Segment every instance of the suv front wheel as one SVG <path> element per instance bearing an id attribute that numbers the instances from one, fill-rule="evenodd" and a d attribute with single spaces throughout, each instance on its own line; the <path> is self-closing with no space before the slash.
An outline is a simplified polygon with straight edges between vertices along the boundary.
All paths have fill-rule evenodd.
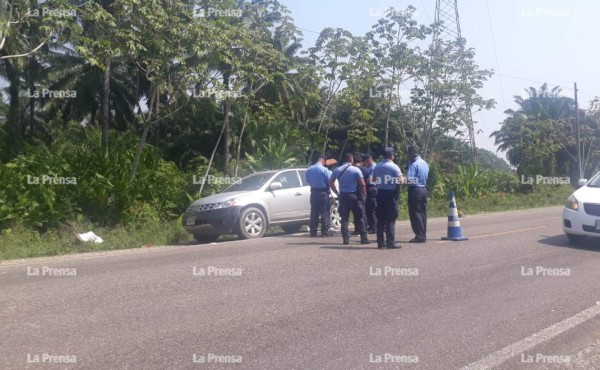
<path id="1" fill-rule="evenodd" d="M 250 207 L 243 210 L 240 215 L 237 227 L 237 233 L 239 237 L 245 239 L 249 239 L 260 238 L 264 236 L 267 226 L 266 218 L 261 210 L 253 207 Z"/>

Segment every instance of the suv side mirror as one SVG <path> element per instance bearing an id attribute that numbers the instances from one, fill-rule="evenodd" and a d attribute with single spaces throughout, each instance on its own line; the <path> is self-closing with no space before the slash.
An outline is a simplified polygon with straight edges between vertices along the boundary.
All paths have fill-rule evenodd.
<path id="1" fill-rule="evenodd" d="M 270 190 L 274 190 L 281 189 L 283 186 L 281 182 L 274 182 L 270 184 L 269 188 Z"/>
<path id="2" fill-rule="evenodd" d="M 578 182 L 578 186 L 580 187 L 584 186 L 587 182 L 589 180 L 585 179 L 579 179 Z"/>

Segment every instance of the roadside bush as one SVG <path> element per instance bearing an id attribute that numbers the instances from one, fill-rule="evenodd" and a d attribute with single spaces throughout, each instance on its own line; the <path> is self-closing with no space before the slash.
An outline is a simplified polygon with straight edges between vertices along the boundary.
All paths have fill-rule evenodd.
<path id="1" fill-rule="evenodd" d="M 445 177 L 446 187 L 448 191 L 454 191 L 457 197 L 464 197 L 468 198 L 473 197 L 477 197 L 486 193 L 491 192 L 492 184 L 489 174 L 487 171 L 481 169 L 474 165 L 470 165 L 465 167 L 458 165 L 456 173 L 449 174 Z"/>
<path id="2" fill-rule="evenodd" d="M 518 177 L 515 173 L 504 171 L 500 171 L 496 170 L 494 171 L 490 171 L 488 176 L 490 183 L 490 192 L 494 193 L 498 192 L 507 193 L 511 193 L 515 192 L 519 189 L 520 185 L 520 181 Z"/>
<path id="3" fill-rule="evenodd" d="M 114 225 L 130 222 L 141 223 L 142 213 L 139 208 L 144 208 L 144 217 L 150 220 L 171 221 L 182 213 L 188 202 L 185 192 L 186 180 L 184 175 L 173 163 L 162 160 L 158 149 L 150 145 L 145 146 L 135 179 L 131 180 L 130 172 L 138 139 L 134 136 L 112 132 L 110 148 L 106 150 L 101 147 L 100 134 L 97 130 L 74 128 L 61 133 L 52 146 L 38 145 L 28 148 L 25 154 L 8 163 L 0 165 L 0 227 L 8 227 L 18 219 L 25 225 L 40 228 L 55 227 L 81 214 L 91 221 L 103 225 Z M 76 184 L 57 185 L 49 183 L 32 184 L 32 179 L 39 178 L 42 183 L 44 175 L 52 178 L 75 179 Z"/>

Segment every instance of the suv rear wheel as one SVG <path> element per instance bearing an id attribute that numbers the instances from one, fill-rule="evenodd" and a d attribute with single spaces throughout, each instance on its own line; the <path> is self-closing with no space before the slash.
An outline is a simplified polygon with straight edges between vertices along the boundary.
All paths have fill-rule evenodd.
<path id="1" fill-rule="evenodd" d="M 240 215 L 237 227 L 237 233 L 240 238 L 247 239 L 260 238 L 264 236 L 267 226 L 266 218 L 261 210 L 253 207 L 245 208 Z"/>

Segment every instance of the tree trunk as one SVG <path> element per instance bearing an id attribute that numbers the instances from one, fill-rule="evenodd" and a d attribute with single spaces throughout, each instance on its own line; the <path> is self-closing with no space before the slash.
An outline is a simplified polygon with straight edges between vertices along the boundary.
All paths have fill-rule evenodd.
<path id="1" fill-rule="evenodd" d="M 145 146 L 146 141 L 148 134 L 150 126 L 149 124 L 145 124 L 143 130 L 142 136 L 138 144 L 135 155 L 134 160 L 130 174 L 130 181 L 134 180 L 138 169 L 141 156 L 142 153 Z"/>
<path id="2" fill-rule="evenodd" d="M 35 100 L 33 97 L 29 97 L 28 105 L 29 109 L 28 124 L 29 122 L 29 134 L 31 138 L 35 137 L 36 130 L 35 119 Z M 28 59 L 29 68 L 28 69 L 28 87 L 30 92 L 33 92 L 35 88 L 33 72 L 34 68 L 34 58 L 30 56 Z"/>
<path id="3" fill-rule="evenodd" d="M 102 137 L 102 144 L 103 148 L 108 149 L 109 133 L 109 111 L 110 93 L 111 59 L 107 58 L 105 62 L 104 80 L 103 82 L 101 115 L 102 119 L 101 123 Z"/>
<path id="4" fill-rule="evenodd" d="M 150 123 L 153 113 L 153 109 L 156 104 L 156 109 L 158 112 L 159 98 L 158 100 L 159 91 L 157 87 L 152 91 L 150 101 L 148 107 L 148 117 L 146 118 L 141 111 L 140 107 L 140 113 L 144 121 L 144 125 L 143 132 L 137 147 L 132 166 L 130 173 L 130 183 L 134 180 L 139 166 L 140 160 L 146 141 L 150 127 Z"/>
<path id="5" fill-rule="evenodd" d="M 247 124 L 248 118 L 248 113 L 246 110 L 244 117 L 242 127 L 241 129 L 236 152 L 236 163 L 234 172 L 234 176 L 236 176 L 237 177 L 239 165 L 241 158 L 241 149 L 244 132 Z"/>
<path id="6" fill-rule="evenodd" d="M 21 124 L 19 114 L 20 107 L 19 102 L 19 88 L 20 80 L 18 70 L 12 65 L 13 61 L 5 60 L 7 77 L 9 81 L 9 92 L 10 96 L 7 122 L 6 151 L 6 157 L 9 161 L 21 153 L 23 149 L 23 137 Z"/>
<path id="7" fill-rule="evenodd" d="M 212 166 L 217 149 L 220 143 L 224 133 L 225 127 L 226 126 L 223 126 L 219 136 L 213 148 L 209 162 L 202 182 L 199 191 L 198 196 L 200 196 L 203 190 L 204 185 L 208 176 L 210 169 Z"/>
<path id="8" fill-rule="evenodd" d="M 224 122 L 223 120 L 224 130 L 224 171 L 226 172 L 231 159 L 231 155 L 230 151 L 231 141 L 230 117 L 230 103 L 225 101 L 224 106 Z"/>

